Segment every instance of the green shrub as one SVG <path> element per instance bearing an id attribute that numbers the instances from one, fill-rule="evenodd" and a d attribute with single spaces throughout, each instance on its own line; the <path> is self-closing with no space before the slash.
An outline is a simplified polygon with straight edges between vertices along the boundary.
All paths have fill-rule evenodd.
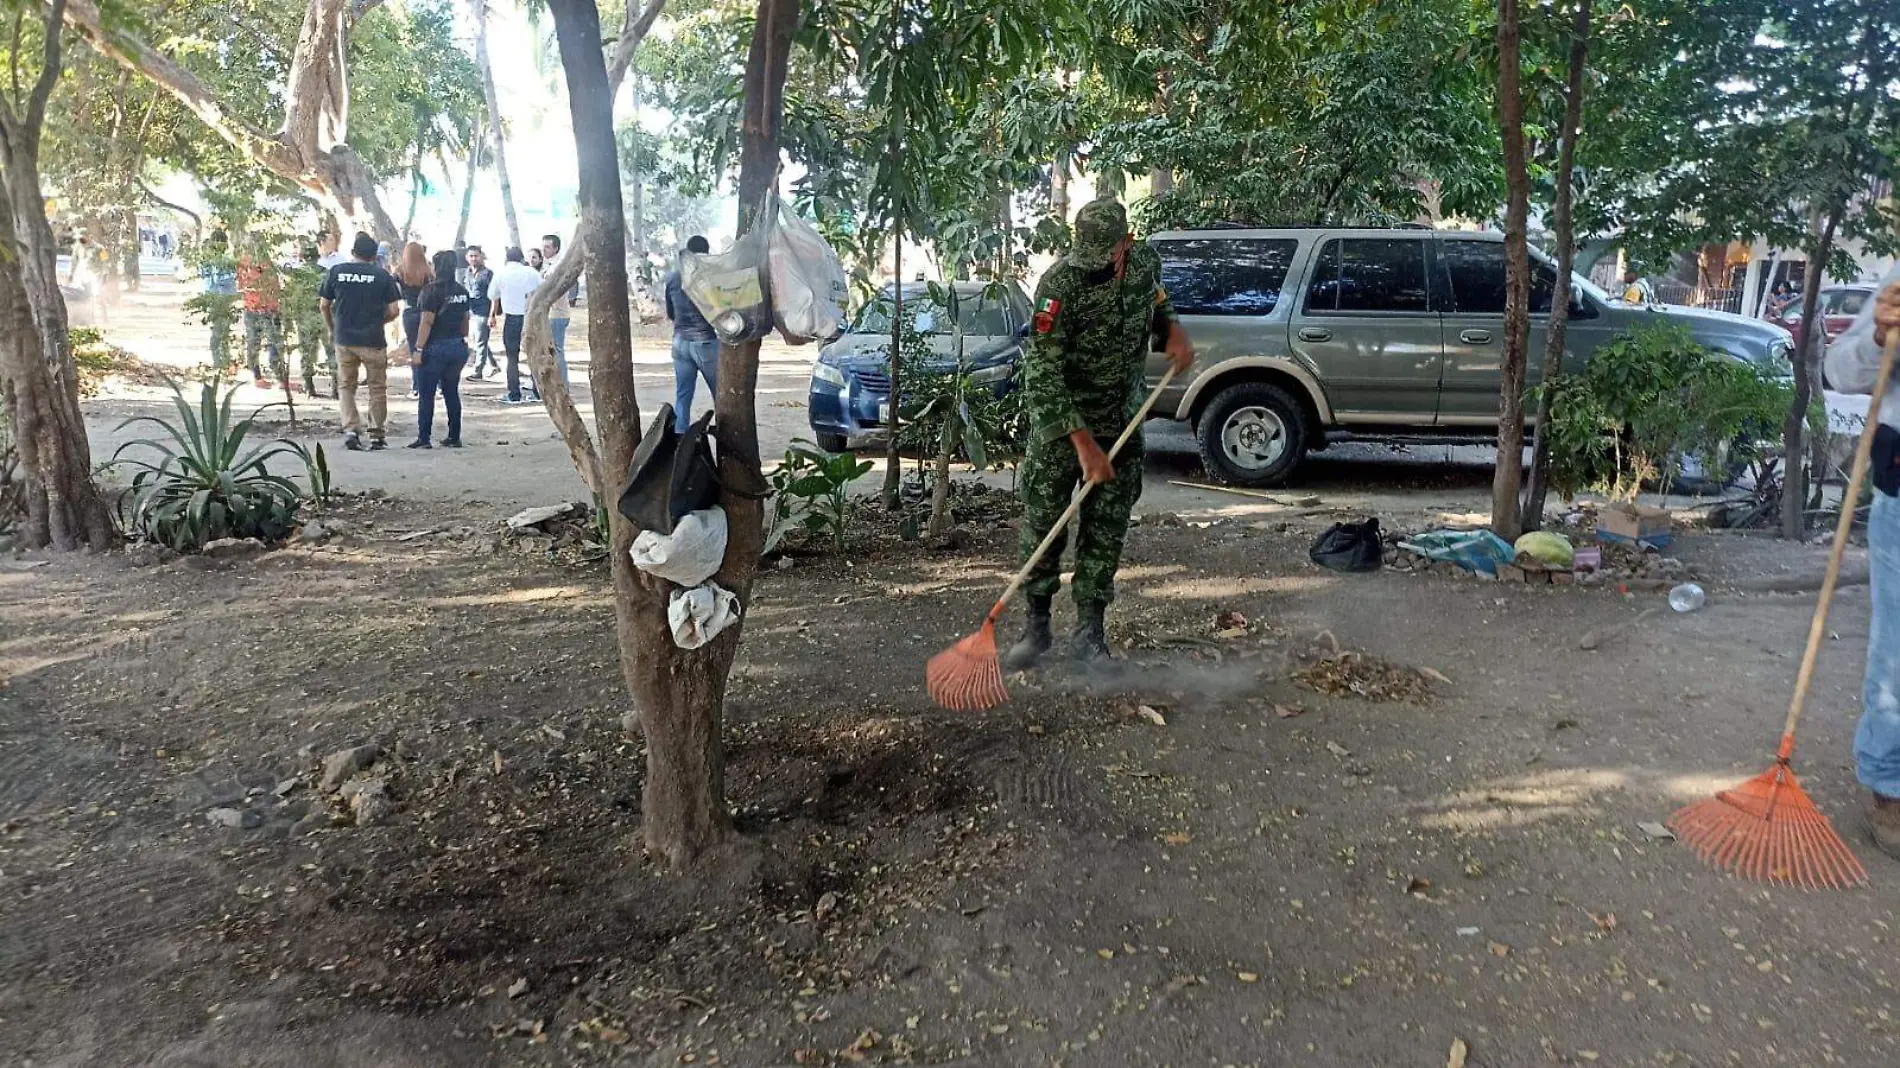
<path id="1" fill-rule="evenodd" d="M 1582 372 L 1560 377 L 1547 386 L 1553 392 L 1550 424 L 1544 431 L 1550 444 L 1550 485 L 1567 498 L 1582 490 L 1602 491 L 1615 499 L 1632 500 L 1646 484 L 1668 490 L 1685 457 L 1692 457 L 1709 473 L 1737 470 L 1772 451 L 1793 397 L 1793 383 L 1783 372 L 1745 362 L 1699 344 L 1683 326 L 1658 324 L 1620 336 L 1593 355 Z"/>
<path id="2" fill-rule="evenodd" d="M 121 517 L 131 535 L 183 552 L 197 551 L 217 539 L 254 537 L 269 543 L 283 540 L 295 527 L 307 494 L 291 480 L 268 471 L 268 460 L 292 455 L 302 462 L 314 496 L 321 499 L 330 493 L 327 463 L 319 445 L 313 454 L 295 442 L 279 440 L 246 447 L 256 416 L 232 422 L 231 410 L 235 387 L 222 395 L 213 383 L 201 383 L 197 409 L 187 403 L 183 386 L 169 379 L 179 417 L 176 424 L 154 416 L 135 417 L 121 424 L 120 429 L 148 421 L 159 426 L 166 436 L 128 441 L 115 452 L 110 464 L 123 462 L 137 470 L 127 492 L 121 499 Z M 120 460 L 132 449 L 147 449 L 154 458 Z"/>
<path id="3" fill-rule="evenodd" d="M 789 532 L 799 529 L 812 536 L 829 536 L 836 551 L 843 551 L 848 511 L 848 488 L 851 482 L 868 472 L 874 465 L 868 461 L 859 462 L 851 452 L 828 454 L 803 439 L 794 439 L 779 466 L 769 477 L 772 489 L 772 518 L 762 552 L 770 555 Z"/>

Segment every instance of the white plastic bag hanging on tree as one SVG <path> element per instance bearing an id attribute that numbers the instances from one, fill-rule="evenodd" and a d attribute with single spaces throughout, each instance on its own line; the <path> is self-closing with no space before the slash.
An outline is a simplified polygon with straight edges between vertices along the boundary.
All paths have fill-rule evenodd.
<path id="1" fill-rule="evenodd" d="M 698 586 L 716 573 L 723 559 L 728 537 L 727 518 L 722 508 L 715 507 L 688 513 L 678 521 L 670 535 L 651 530 L 642 531 L 636 538 L 629 552 L 636 567 L 683 587 Z"/>
<path id="2" fill-rule="evenodd" d="M 838 255 L 811 224 L 781 206 L 771 228 L 768 252 L 771 307 L 776 326 L 788 342 L 795 344 L 829 340 L 844 331 L 848 294 L 848 279 Z"/>
<path id="3" fill-rule="evenodd" d="M 675 592 L 669 603 L 669 622 L 675 643 L 683 649 L 696 649 L 708 643 L 739 618 L 740 610 L 737 595 L 713 583 L 707 583 L 694 588 Z"/>

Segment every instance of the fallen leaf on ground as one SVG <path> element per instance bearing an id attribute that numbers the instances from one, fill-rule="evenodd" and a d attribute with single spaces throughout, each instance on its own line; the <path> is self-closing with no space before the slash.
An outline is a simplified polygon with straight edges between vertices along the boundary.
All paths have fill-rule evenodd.
<path id="1" fill-rule="evenodd" d="M 1216 631 L 1214 636 L 1219 639 L 1228 640 L 1244 636 L 1248 633 L 1246 627 L 1235 627 Z"/>
<path id="2" fill-rule="evenodd" d="M 514 981 L 507 990 L 507 996 L 512 999 L 520 997 L 528 991 L 529 987 L 528 981 L 524 976 Z"/>
<path id="3" fill-rule="evenodd" d="M 1138 715 L 1152 724 L 1158 726 L 1166 726 L 1166 720 L 1162 713 L 1153 707 L 1146 705 L 1139 705 L 1136 710 Z"/>
<path id="4" fill-rule="evenodd" d="M 1350 750 L 1343 746 L 1333 741 L 1329 741 L 1325 743 L 1328 751 L 1334 756 L 1342 759 L 1351 756 Z"/>
<path id="5" fill-rule="evenodd" d="M 1297 705 L 1275 704 L 1274 710 L 1277 717 L 1283 719 L 1296 717 L 1304 714 L 1306 710 L 1302 707 Z"/>
<path id="6" fill-rule="evenodd" d="M 1503 943 L 1494 941 L 1489 943 L 1489 950 L 1494 956 L 1503 957 L 1508 956 L 1511 952 L 1511 947 Z"/>
<path id="7" fill-rule="evenodd" d="M 1677 837 L 1667 826 L 1659 822 L 1647 821 L 1639 821 L 1637 825 L 1640 831 L 1648 838 L 1652 840 L 1673 840 Z"/>
<path id="8" fill-rule="evenodd" d="M 1466 1068 L 1469 1051 L 1467 1043 L 1462 1038 L 1456 1038 L 1452 1041 L 1449 1051 L 1447 1063 L 1447 1068 Z"/>
<path id="9" fill-rule="evenodd" d="M 1419 668 L 1420 674 L 1430 680 L 1434 681 L 1447 685 L 1451 685 L 1451 679 L 1438 670 L 1427 666 Z"/>
<path id="10" fill-rule="evenodd" d="M 1407 894 L 1421 894 L 1432 887 L 1432 882 L 1428 879 L 1420 877 L 1415 877 L 1411 879 L 1406 888 Z"/>
<path id="11" fill-rule="evenodd" d="M 1605 931 L 1614 931 L 1617 926 L 1617 920 L 1614 913 L 1605 913 L 1601 914 L 1590 912 L 1590 917 L 1598 928 Z"/>
<path id="12" fill-rule="evenodd" d="M 1248 626 L 1248 618 L 1238 611 L 1227 610 L 1218 614 L 1215 621 L 1216 630 L 1228 630 L 1238 628 L 1244 628 Z"/>
<path id="13" fill-rule="evenodd" d="M 1192 840 L 1192 834 L 1185 832 L 1171 832 L 1161 836 L 1161 840 L 1165 843 L 1171 845 L 1182 845 L 1189 844 Z"/>
<path id="14" fill-rule="evenodd" d="M 1236 978 L 1243 983 L 1254 983 L 1258 982 L 1260 977 L 1257 973 L 1245 971 L 1241 971 L 1236 973 Z"/>

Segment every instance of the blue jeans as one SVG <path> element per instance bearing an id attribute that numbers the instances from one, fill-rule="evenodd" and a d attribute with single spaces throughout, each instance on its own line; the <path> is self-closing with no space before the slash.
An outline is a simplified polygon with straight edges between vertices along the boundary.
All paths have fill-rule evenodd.
<path id="1" fill-rule="evenodd" d="M 565 352 L 565 341 L 570 318 L 550 319 L 551 337 L 557 372 L 563 384 L 568 386 L 569 380 Z"/>
<path id="2" fill-rule="evenodd" d="M 671 351 L 675 375 L 675 422 L 677 430 L 683 434 L 691 425 L 691 413 L 698 377 L 703 376 L 716 401 L 717 379 L 720 344 L 717 340 L 699 341 L 674 335 Z"/>
<path id="3" fill-rule="evenodd" d="M 437 340 L 432 339 L 423 351 L 421 366 L 413 369 L 419 395 L 418 406 L 418 441 L 431 441 L 435 393 L 441 391 L 448 424 L 447 441 L 459 442 L 461 438 L 461 401 L 459 393 L 460 377 L 468 359 L 469 351 L 466 341 L 460 337 Z"/>
<path id="4" fill-rule="evenodd" d="M 1859 780 L 1870 790 L 1885 797 L 1900 797 L 1900 499 L 1876 492 L 1868 530 L 1872 609 L 1864 693 L 1864 709 L 1854 741 Z"/>

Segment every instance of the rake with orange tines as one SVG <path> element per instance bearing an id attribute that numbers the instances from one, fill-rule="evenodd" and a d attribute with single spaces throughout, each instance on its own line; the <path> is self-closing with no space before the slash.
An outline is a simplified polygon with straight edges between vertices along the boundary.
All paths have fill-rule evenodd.
<path id="1" fill-rule="evenodd" d="M 1668 825 L 1707 862 L 1754 880 L 1817 888 L 1848 888 L 1866 882 L 1868 873 L 1799 784 L 1791 766 L 1796 726 L 1803 713 L 1862 485 L 1869 469 L 1872 445 L 1880 423 L 1879 414 L 1900 345 L 1900 330 L 1890 331 L 1872 391 L 1868 419 L 1860 437 L 1827 568 L 1774 765 L 1756 777 L 1672 814 Z"/>
<path id="2" fill-rule="evenodd" d="M 942 707 L 954 710 L 987 710 L 1008 701 L 996 644 L 995 625 L 1007 610 L 1011 599 L 1043 556 L 1061 539 L 1095 484 L 1084 481 L 1073 495 L 1069 505 L 1011 581 L 984 620 L 979 630 L 934 656 L 927 664 L 926 679 L 928 694 Z M 1107 453 L 1111 463 L 1144 422 L 1148 414 L 1176 373 L 1172 364 Z"/>

